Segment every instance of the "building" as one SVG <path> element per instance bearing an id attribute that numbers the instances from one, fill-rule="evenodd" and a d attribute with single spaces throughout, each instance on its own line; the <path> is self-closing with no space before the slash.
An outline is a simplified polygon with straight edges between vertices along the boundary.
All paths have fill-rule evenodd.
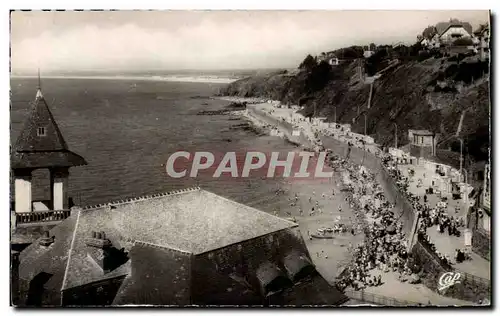
<path id="1" fill-rule="evenodd" d="M 430 39 L 429 39 L 425 37 L 423 37 L 419 42 L 422 46 L 427 47 L 429 44 L 430 43 Z"/>
<path id="2" fill-rule="evenodd" d="M 429 48 L 427 49 L 439 48 L 441 45 L 440 37 L 439 34 L 435 33 L 432 37 L 425 37 L 421 39 L 420 44 L 424 47 Z"/>
<path id="3" fill-rule="evenodd" d="M 123 305 L 128 304 L 177 305 L 337 305 L 346 301 L 347 297 L 329 284 L 315 269 L 297 224 L 235 202 L 198 188 L 125 200 L 84 208 L 72 207 L 67 188 L 70 167 L 85 165 L 86 161 L 80 156 L 70 151 L 39 87 L 26 124 L 13 148 L 11 163 L 15 180 L 15 199 L 11 213 L 11 287 L 13 304 L 17 306 Z M 31 172 L 40 168 L 50 169 L 50 201 L 31 201 Z"/>
<path id="4" fill-rule="evenodd" d="M 465 28 L 463 24 L 457 23 L 459 24 L 451 23 L 450 23 L 447 28 L 443 31 L 439 33 L 439 38 L 442 42 L 451 44 L 452 43 L 456 40 L 462 38 L 471 38 L 472 34 Z"/>
<path id="5" fill-rule="evenodd" d="M 483 217 L 482 218 L 482 228 L 488 232 L 490 232 L 491 209 L 491 188 L 490 169 L 490 165 L 486 164 L 485 168 L 484 177 L 484 183 L 482 195 L 482 203 L 481 207 L 484 211 L 485 213 Z"/>
<path id="6" fill-rule="evenodd" d="M 121 305 L 128 304 L 183 305 L 337 305 L 346 301 L 347 297 L 326 282 L 315 269 L 297 224 L 238 203 L 201 189 L 196 188 L 138 198 L 74 210 L 69 217 L 23 251 L 19 258 L 19 271 L 20 305 Z"/>
<path id="7" fill-rule="evenodd" d="M 490 49 L 489 51 L 490 41 L 490 29 L 488 24 L 483 24 L 474 32 L 476 48 L 478 51 L 480 55 L 480 59 L 482 60 L 489 59 Z"/>
<path id="8" fill-rule="evenodd" d="M 11 166 L 14 183 L 14 199 L 11 203 L 11 243 L 17 246 L 29 244 L 41 235 L 40 225 L 34 225 L 33 222 L 44 222 L 43 227 L 51 227 L 70 215 L 70 209 L 73 200 L 68 196 L 68 187 L 69 171 L 70 167 L 86 165 L 85 159 L 69 149 L 43 95 L 39 84 L 35 99 L 32 105 L 26 123 L 11 151 Z M 33 171 L 38 169 L 48 169 L 50 179 L 49 200 L 33 201 L 32 190 Z"/>
<path id="9" fill-rule="evenodd" d="M 364 58 L 368 58 L 372 56 L 374 53 L 374 51 L 372 50 L 364 50 L 363 54 Z"/>
<path id="10" fill-rule="evenodd" d="M 483 187 L 477 190 L 477 194 L 481 196 L 476 201 L 475 207 L 471 208 L 468 217 L 468 227 L 472 233 L 472 249 L 475 253 L 489 261 L 491 260 L 491 177 L 490 165 L 486 164 L 484 172 L 484 180 Z"/>
<path id="11" fill-rule="evenodd" d="M 332 58 L 331 56 L 328 60 L 329 65 L 334 66 L 336 66 L 340 64 L 340 62 L 338 58 L 334 56 Z"/>
<path id="12" fill-rule="evenodd" d="M 408 137 L 410 145 L 410 154 L 415 157 L 419 158 L 423 157 L 424 158 L 436 155 L 437 135 L 433 132 L 426 130 L 408 130 Z"/>
<path id="13" fill-rule="evenodd" d="M 317 57 L 317 61 L 320 62 L 324 61 L 328 63 L 328 64 L 332 66 L 336 66 L 340 64 L 341 62 L 341 60 L 337 57 L 335 53 L 331 52 L 326 52 L 328 53 L 322 53 L 318 56 Z"/>
<path id="14" fill-rule="evenodd" d="M 81 166 L 87 164 L 84 158 L 70 151 L 48 106 L 39 87 L 28 118 L 23 129 L 14 146 L 11 161 L 11 167 L 13 172 L 15 185 L 15 194 L 14 209 L 16 213 L 25 213 L 37 210 L 37 206 L 43 209 L 52 210 L 60 210 L 69 209 L 69 199 L 67 195 L 68 185 L 69 169 L 74 166 Z M 32 198 L 32 171 L 45 167 L 50 171 L 51 195 L 49 201 L 40 201 L 36 206 Z"/>

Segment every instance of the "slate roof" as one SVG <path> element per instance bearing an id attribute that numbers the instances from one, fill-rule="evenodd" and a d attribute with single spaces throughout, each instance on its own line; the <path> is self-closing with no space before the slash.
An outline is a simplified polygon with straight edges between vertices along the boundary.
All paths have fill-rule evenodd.
<path id="1" fill-rule="evenodd" d="M 292 306 L 337 306 L 346 302 L 350 299 L 347 296 L 335 287 L 330 285 L 321 275 L 318 274 L 309 279 L 294 285 L 293 288 L 275 297 L 271 297 L 269 300 L 269 305 Z"/>
<path id="2" fill-rule="evenodd" d="M 204 280 L 192 280 L 192 258 L 196 255 L 289 228 L 297 229 L 297 224 L 235 202 L 198 188 L 120 201 L 73 211 L 71 216 L 49 232 L 55 236 L 55 242 L 50 247 L 44 247 L 35 242 L 21 253 L 20 278 L 28 282 L 41 271 L 53 274 L 45 286 L 49 290 L 61 291 L 120 276 L 125 276 L 112 304 L 171 304 L 186 305 L 192 303 L 192 285 Z M 89 256 L 89 246 L 85 242 L 93 231 L 103 231 L 114 247 L 123 248 L 129 253 L 130 260 L 106 274 Z M 288 293 L 284 298 L 286 302 L 305 302 L 312 305 L 316 301 L 321 304 L 335 304 L 343 300 L 345 295 L 315 277 L 311 280 L 296 285 L 301 294 Z M 218 271 L 214 271 L 212 277 L 218 278 L 224 285 L 224 291 L 217 289 L 213 296 L 196 298 L 207 303 L 217 303 L 232 302 L 236 304 L 255 303 L 259 301 L 259 294 Z M 156 274 L 131 275 L 136 266 L 142 272 L 145 266 Z M 169 286 L 156 294 L 154 282 L 167 282 Z M 161 258 L 161 260 L 149 262 L 150 258 Z M 311 300 L 311 295 L 319 296 Z"/>
<path id="3" fill-rule="evenodd" d="M 431 136 L 435 135 L 435 133 L 428 130 L 411 130 L 413 134 L 413 135 L 424 136 Z"/>
<path id="4" fill-rule="evenodd" d="M 450 27 L 462 27 L 470 34 L 472 34 L 472 28 L 469 23 L 463 22 L 452 21 L 448 22 L 441 22 L 436 24 L 436 30 L 439 35 L 440 36 L 444 34 Z"/>
<path id="5" fill-rule="evenodd" d="M 69 151 L 68 147 L 42 93 L 38 90 L 23 129 L 20 134 L 13 148 L 12 159 L 12 168 L 35 168 L 54 167 L 58 166 L 65 167 L 78 166 L 87 164 L 83 157 Z M 38 136 L 38 128 L 44 128 L 45 136 Z"/>
<path id="6" fill-rule="evenodd" d="M 64 221 L 50 230 L 50 236 L 54 236 L 54 243 L 47 247 L 40 246 L 37 240 L 21 252 L 20 257 L 19 275 L 20 279 L 23 283 L 28 283 L 37 275 L 44 272 L 52 275 L 50 279 L 43 285 L 45 289 L 59 294 L 62 285 L 67 264 L 68 255 L 70 248 L 76 221 L 76 216 L 71 216 Z"/>
<path id="7" fill-rule="evenodd" d="M 125 236 L 130 239 L 172 248 L 197 254 L 213 250 L 280 230 L 297 226 L 295 222 L 288 221 L 248 206 L 233 201 L 207 191 L 199 189 L 181 191 L 176 194 L 161 195 L 157 197 L 141 198 L 109 204 L 114 206 L 111 211 L 105 206 L 92 208 L 82 212 L 82 221 L 80 225 L 87 227 L 99 226 L 109 222 L 115 224 L 105 229 L 111 229 L 121 236 Z"/>
<path id="8" fill-rule="evenodd" d="M 148 266 L 156 266 L 155 272 L 162 271 L 161 280 L 156 280 L 159 276 L 155 274 L 145 274 L 136 279 L 130 274 L 124 281 L 112 303 L 117 305 L 132 304 L 141 304 L 164 305 L 168 303 L 169 305 L 189 305 L 191 302 L 191 254 L 174 251 L 169 251 L 165 248 L 159 247 L 145 243 L 136 243 L 131 255 L 131 261 L 135 261 L 137 256 L 146 260 L 154 255 L 155 251 L 163 251 L 162 260 L 154 262 L 148 261 Z M 169 287 L 163 287 L 159 289 L 155 286 L 150 285 L 155 282 L 167 283 Z M 168 302 L 164 300 L 168 297 Z"/>

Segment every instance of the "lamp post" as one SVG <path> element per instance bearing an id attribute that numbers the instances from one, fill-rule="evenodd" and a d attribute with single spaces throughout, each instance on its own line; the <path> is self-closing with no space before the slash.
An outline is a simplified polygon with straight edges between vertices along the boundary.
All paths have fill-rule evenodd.
<path id="1" fill-rule="evenodd" d="M 462 177 L 462 173 L 463 157 L 463 140 L 462 138 L 458 138 L 460 142 L 460 174 Z"/>
<path id="2" fill-rule="evenodd" d="M 397 128 L 397 124 L 395 123 L 393 123 L 395 127 L 395 147 L 397 150 L 398 146 L 398 141 Z"/>
<path id="3" fill-rule="evenodd" d="M 368 114 L 364 113 L 365 122 L 364 127 L 364 135 L 367 135 L 367 115 Z"/>
<path id="4" fill-rule="evenodd" d="M 364 140 L 363 142 L 363 153 L 361 165 L 364 165 L 365 156 L 366 152 L 366 144 Z"/>
<path id="5" fill-rule="evenodd" d="M 465 200 L 467 211 L 469 207 L 468 194 L 467 190 L 468 188 L 468 180 L 467 176 L 468 172 L 465 168 L 461 170 L 466 172 L 464 173 L 465 177 L 465 182 L 466 186 L 465 193 Z"/>

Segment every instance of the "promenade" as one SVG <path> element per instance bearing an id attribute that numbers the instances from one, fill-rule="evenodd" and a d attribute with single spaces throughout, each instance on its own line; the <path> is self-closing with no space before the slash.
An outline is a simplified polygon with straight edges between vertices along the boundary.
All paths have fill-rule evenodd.
<path id="1" fill-rule="evenodd" d="M 426 188 L 439 185 L 448 177 L 455 175 L 456 180 L 458 172 L 449 167 L 446 176 L 436 175 L 435 170 L 431 170 L 428 164 L 411 164 L 401 163 L 396 165 L 402 176 L 408 180 L 408 191 L 417 196 L 421 204 L 426 203 L 431 209 L 440 208 L 449 216 L 461 220 L 464 225 L 458 228 L 460 236 L 450 236 L 446 233 L 442 234 L 438 233 L 435 227 L 430 227 L 427 232 L 430 238 L 440 253 L 450 258 L 455 268 L 467 273 L 490 280 L 490 261 L 483 258 L 473 252 L 469 252 L 471 260 L 467 260 L 460 263 L 455 262 L 454 258 L 456 249 L 465 249 L 465 225 L 468 208 L 474 203 L 466 197 L 472 188 L 464 183 L 459 183 L 461 198 L 454 200 L 450 188 L 443 190 L 436 189 L 433 194 L 426 194 Z M 357 164 L 363 165 L 372 170 L 378 170 L 376 156 L 382 155 L 382 150 L 377 144 L 364 142 L 358 140 L 362 135 L 348 132 L 327 126 L 314 125 L 306 120 L 297 119 L 294 109 L 276 107 L 277 102 L 272 103 L 259 103 L 252 106 L 275 117 L 288 122 L 301 130 L 308 139 L 329 149 L 340 155 L 347 153 L 347 147 L 335 150 L 339 143 L 350 143 L 355 147 L 349 151 L 349 159 Z M 411 158 L 408 154 L 407 158 Z M 431 164 L 431 168 L 435 166 Z"/>
<path id="2" fill-rule="evenodd" d="M 302 118 L 295 113 L 297 109 L 280 108 L 278 103 L 262 102 L 248 106 L 273 118 L 278 122 L 285 122 L 289 132 L 294 129 L 300 130 L 302 136 L 317 146 L 331 150 L 335 154 L 342 158 L 348 155 L 349 161 L 358 165 L 362 165 L 375 172 L 377 178 L 380 167 L 381 148 L 362 135 L 340 130 L 328 124 L 311 123 L 308 119 Z M 421 284 L 402 283 L 394 273 L 390 272 L 378 271 L 384 281 L 381 286 L 370 288 L 368 294 L 384 296 L 403 301 L 411 301 L 425 305 L 429 304 L 438 305 L 472 305 L 472 303 L 439 295 Z M 331 214 L 315 217 L 314 221 L 307 217 L 297 218 L 300 226 L 307 226 L 307 234 L 303 238 L 308 241 L 308 247 L 320 272 L 330 281 L 334 280 L 339 269 L 347 259 L 337 260 L 336 268 L 332 269 L 331 255 L 338 251 L 324 253 L 322 244 L 316 241 L 312 242 L 308 236 L 309 232 L 331 220 Z M 428 184 L 428 169 L 421 165 L 398 164 L 397 167 L 403 177 L 407 178 L 409 185 L 408 190 L 419 197 L 423 203 L 425 192 L 424 183 Z M 438 233 L 434 226 L 428 229 L 428 235 L 441 253 L 446 254 L 453 258 L 454 249 L 464 249 L 464 228 L 460 229 L 462 237 L 450 236 Z M 457 217 L 465 218 L 467 206 L 463 199 L 453 200 L 450 193 L 443 192 L 439 194 L 427 194 L 427 203 L 431 208 L 443 205 L 443 196 L 450 202 L 445 204 L 446 212 Z M 457 269 L 489 280 L 490 263 L 475 254 L 471 254 L 472 260 L 463 262 L 455 265 Z M 352 206 L 344 204 L 342 200 L 333 199 L 344 207 L 352 210 Z M 388 194 L 389 202 L 395 198 L 385 190 Z M 348 257 L 348 253 L 343 253 L 342 258 Z M 351 240 L 350 242 L 358 242 L 361 240 Z M 396 211 L 400 206 L 396 204 Z M 380 183 L 383 188 L 385 183 Z M 348 142 L 353 146 L 347 146 Z M 342 185 L 337 183 L 333 186 Z"/>

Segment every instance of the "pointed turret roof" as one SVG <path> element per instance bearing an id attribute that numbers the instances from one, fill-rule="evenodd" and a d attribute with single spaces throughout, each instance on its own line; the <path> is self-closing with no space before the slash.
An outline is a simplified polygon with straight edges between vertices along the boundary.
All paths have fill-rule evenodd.
<path id="1" fill-rule="evenodd" d="M 62 150 L 68 150 L 67 145 L 40 89 L 38 89 L 35 100 L 31 108 L 29 116 L 19 137 L 15 145 L 15 150 L 19 152 L 59 151 Z M 38 136 L 39 128 L 43 128 L 45 136 Z"/>
<path id="2" fill-rule="evenodd" d="M 87 164 L 82 157 L 70 151 L 52 114 L 39 86 L 27 120 L 22 131 L 15 144 L 14 149 L 12 165 L 13 168 L 24 168 L 67 167 Z"/>

